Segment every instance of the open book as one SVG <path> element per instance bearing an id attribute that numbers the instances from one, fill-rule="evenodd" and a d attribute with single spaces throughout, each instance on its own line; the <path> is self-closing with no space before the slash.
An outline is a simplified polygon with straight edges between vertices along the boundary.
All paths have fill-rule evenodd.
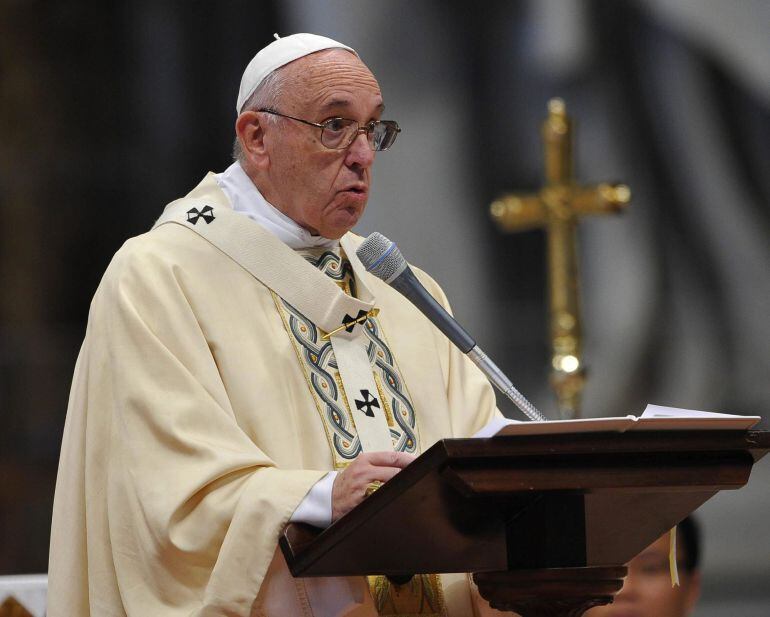
<path id="1" fill-rule="evenodd" d="M 478 438 L 495 435 L 520 435 L 587 432 L 624 432 L 630 430 L 747 430 L 762 420 L 760 416 L 747 416 L 699 411 L 652 405 L 648 405 L 641 416 L 628 415 L 623 417 L 591 418 L 571 420 L 558 420 L 543 422 L 505 420 L 495 427 L 488 425 L 488 434 L 477 434 Z"/>

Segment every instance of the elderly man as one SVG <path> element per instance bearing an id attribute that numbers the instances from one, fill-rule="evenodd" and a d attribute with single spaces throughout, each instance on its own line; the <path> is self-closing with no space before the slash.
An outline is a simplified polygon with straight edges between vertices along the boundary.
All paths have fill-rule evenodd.
<path id="1" fill-rule="evenodd" d="M 362 501 L 372 483 L 385 482 L 439 438 L 470 435 L 499 418 L 491 388 L 479 371 L 405 299 L 365 271 L 354 252 L 361 239 L 348 232 L 364 214 L 376 152 L 390 148 L 400 130 L 395 122 L 380 119 L 385 105 L 376 79 L 351 48 L 321 36 L 301 34 L 276 40 L 257 54 L 244 73 L 237 105 L 235 163 L 222 174 L 208 176 L 186 197 L 170 204 L 150 232 L 128 241 L 114 257 L 93 300 L 86 337 L 75 371 L 57 484 L 51 542 L 49 616 L 378 615 L 472 615 L 478 602 L 467 575 L 422 575 L 399 587 L 381 577 L 293 580 L 276 545 L 280 530 L 291 520 L 326 526 Z M 447 303 L 438 285 L 418 270 L 418 276 L 439 302 Z"/>

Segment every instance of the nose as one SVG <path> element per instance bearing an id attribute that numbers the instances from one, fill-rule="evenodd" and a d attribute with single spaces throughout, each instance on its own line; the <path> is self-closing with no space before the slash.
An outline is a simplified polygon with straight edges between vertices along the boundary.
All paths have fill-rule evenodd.
<path id="1" fill-rule="evenodd" d="M 621 590 L 616 596 L 614 604 L 632 603 L 632 604 L 636 602 L 640 594 L 640 582 L 637 577 L 633 575 L 629 572 L 629 574 L 625 579 L 624 584 Z"/>
<path id="2" fill-rule="evenodd" d="M 367 133 L 362 128 L 348 148 L 345 161 L 348 166 L 358 166 L 365 169 L 372 165 L 375 157 L 375 153 L 369 145 Z"/>

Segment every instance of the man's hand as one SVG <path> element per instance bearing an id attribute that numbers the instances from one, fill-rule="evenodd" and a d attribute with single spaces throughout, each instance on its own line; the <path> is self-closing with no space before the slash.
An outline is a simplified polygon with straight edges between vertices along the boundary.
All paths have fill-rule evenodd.
<path id="1" fill-rule="evenodd" d="M 389 480 L 416 458 L 415 455 L 402 452 L 383 452 L 362 453 L 343 471 L 337 474 L 332 488 L 332 523 L 338 519 L 364 500 L 368 485 L 374 481 L 385 482 Z"/>

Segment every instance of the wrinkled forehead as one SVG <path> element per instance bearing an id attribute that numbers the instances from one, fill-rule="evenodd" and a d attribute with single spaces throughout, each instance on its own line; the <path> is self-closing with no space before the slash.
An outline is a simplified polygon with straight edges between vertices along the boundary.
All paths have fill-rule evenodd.
<path id="1" fill-rule="evenodd" d="M 307 104 L 319 103 L 330 97 L 337 96 L 348 97 L 351 101 L 365 105 L 382 104 L 382 98 L 379 85 L 370 68 L 355 54 L 343 49 L 330 49 L 320 51 L 298 59 L 282 68 L 286 73 L 284 97 L 288 101 Z"/>

